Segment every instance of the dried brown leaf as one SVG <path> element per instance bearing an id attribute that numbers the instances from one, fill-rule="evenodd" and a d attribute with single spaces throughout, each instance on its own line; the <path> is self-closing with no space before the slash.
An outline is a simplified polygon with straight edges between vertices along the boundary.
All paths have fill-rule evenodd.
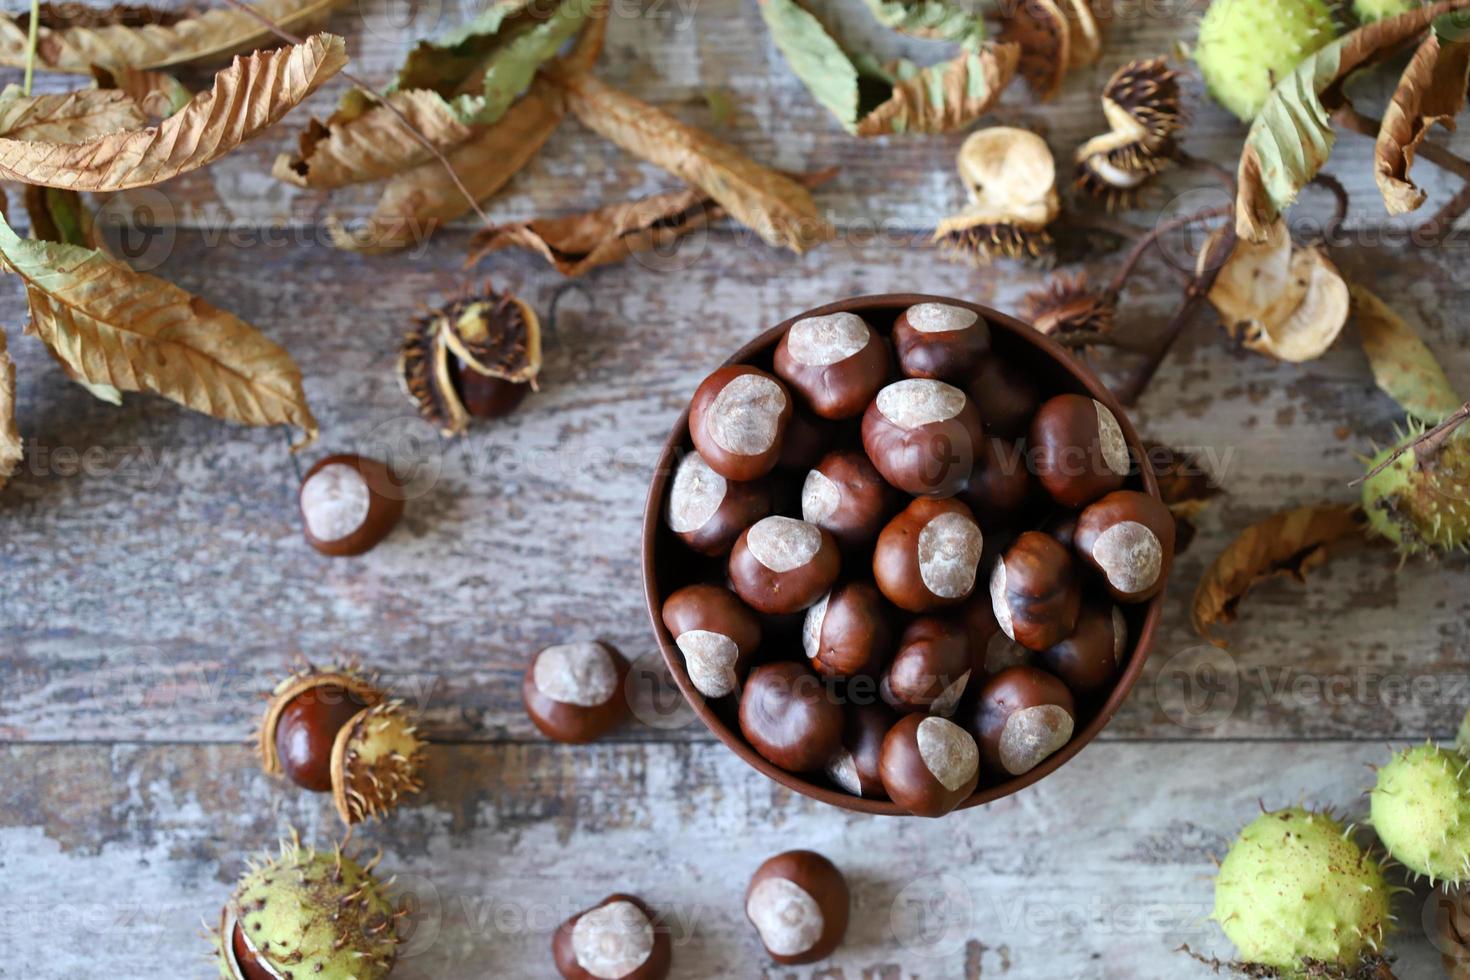
<path id="1" fill-rule="evenodd" d="M 408 247 L 424 240 L 441 225 L 471 210 L 467 201 L 439 160 L 429 160 L 393 178 L 385 188 L 374 211 L 364 226 L 350 229 L 329 219 L 329 232 L 336 247 L 371 254 L 379 254 Z M 528 92 L 494 125 L 478 128 L 475 135 L 446 154 L 449 163 L 476 200 L 484 200 L 498 191 L 534 157 L 562 119 L 566 108 L 559 89 L 538 77 Z"/>
<path id="2" fill-rule="evenodd" d="M 1456 115 L 1464 108 L 1470 75 L 1470 43 L 1445 41 L 1432 31 L 1421 44 L 1402 74 L 1398 87 L 1385 111 L 1375 147 L 1375 176 L 1389 214 L 1403 214 L 1420 208 L 1428 195 L 1408 178 L 1417 149 L 1435 123 L 1454 131 Z"/>
<path id="3" fill-rule="evenodd" d="M 707 195 L 689 188 L 616 204 L 573 215 L 504 224 L 478 232 L 471 243 L 471 253 L 466 265 L 478 264 L 490 254 L 508 248 L 519 248 L 539 254 L 562 274 L 573 278 L 600 266 L 619 262 L 633 255 L 649 251 L 664 252 L 685 235 L 724 218 L 724 210 Z M 824 171 L 792 176 L 805 186 L 815 187 L 837 173 L 835 167 Z"/>
<path id="4" fill-rule="evenodd" d="M 1145 447 L 1148 459 L 1158 479 L 1161 495 L 1176 520 L 1175 554 L 1182 554 L 1194 540 L 1197 530 L 1194 522 L 1213 499 L 1224 493 L 1209 471 L 1195 455 L 1157 443 L 1148 443 Z"/>
<path id="5" fill-rule="evenodd" d="M 821 215 L 808 190 L 790 177 L 756 163 L 737 149 L 700 130 L 683 124 L 660 110 L 600 82 L 589 74 L 571 74 L 559 71 L 548 74 L 566 94 L 567 106 L 585 125 L 632 154 L 659 166 L 707 194 L 737 221 L 759 234 L 767 243 L 800 253 L 835 236 L 835 229 Z"/>
<path id="6" fill-rule="evenodd" d="M 0 328 L 0 489 L 13 476 L 23 457 L 23 445 L 15 418 L 16 404 L 16 372 L 14 364 L 8 353 L 5 332 Z"/>
<path id="7" fill-rule="evenodd" d="M 14 141 L 45 142 L 55 144 L 74 144 L 147 125 L 147 120 L 137 102 L 123 91 L 87 89 L 65 93 L 25 96 L 17 86 L 10 85 L 0 95 L 0 137 Z"/>
<path id="8" fill-rule="evenodd" d="M 167 118 L 187 106 L 193 97 L 193 93 L 174 76 L 165 72 L 121 67 L 111 69 L 95 66 L 92 73 L 98 89 L 120 89 L 136 101 L 148 117 L 159 119 Z"/>
<path id="9" fill-rule="evenodd" d="M 32 328 L 78 380 L 124 390 L 154 392 L 201 413 L 250 425 L 293 424 L 305 433 L 304 445 L 316 438 L 317 426 L 302 389 L 300 372 L 287 352 L 245 322 L 166 281 L 133 270 L 101 252 L 79 246 L 19 238 L 8 225 L 0 221 L 0 262 L 24 281 L 30 307 Z"/>
<path id="10" fill-rule="evenodd" d="M 1192 618 L 1195 630 L 1208 639 L 1212 626 L 1235 620 L 1239 604 L 1252 587 L 1269 578 L 1285 574 L 1304 582 L 1307 573 L 1325 562 L 1327 546 L 1340 540 L 1362 534 L 1361 514 L 1353 507 L 1334 503 L 1301 508 L 1277 514 L 1248 528 L 1224 550 L 1207 571 L 1197 590 L 1192 603 Z"/>
<path id="11" fill-rule="evenodd" d="M 1019 46 L 1004 43 L 984 45 L 977 49 L 968 49 L 949 61 L 909 74 L 890 68 L 893 77 L 891 93 L 884 101 L 858 119 L 855 133 L 860 136 L 877 136 L 894 133 L 946 133 L 963 129 L 991 110 L 1016 72 L 1021 54 Z"/>
<path id="12" fill-rule="evenodd" d="M 1363 342 L 1377 385 L 1394 399 L 1411 415 L 1431 424 L 1437 423 L 1460 408 L 1462 402 L 1438 361 L 1414 329 L 1372 292 L 1356 284 L 1349 284 L 1353 305 Z"/>
<path id="13" fill-rule="evenodd" d="M 1056 0 L 1016 0 L 1001 7 L 1003 19 L 999 39 L 1019 46 L 1019 72 L 1039 99 L 1046 102 L 1056 95 L 1072 63 L 1072 28 L 1068 16 Z"/>
<path id="14" fill-rule="evenodd" d="M 226 57 L 276 43 L 275 35 L 250 13 L 232 8 L 211 9 L 203 13 L 121 5 L 108 9 L 89 8 L 77 3 L 42 5 L 37 47 L 37 64 L 54 71 L 88 75 L 94 67 L 154 69 Z M 259 0 L 253 9 L 285 30 L 300 34 L 324 23 L 332 11 L 345 5 L 349 0 Z M 26 63 L 28 14 L 0 15 L 0 66 L 23 67 Z"/>
<path id="15" fill-rule="evenodd" d="M 187 107 L 156 126 L 99 137 L 79 143 L 0 138 L 0 179 L 86 191 L 111 191 L 152 185 L 207 165 L 269 128 L 346 64 L 344 39 L 333 35 L 317 35 L 298 45 L 236 59 L 233 65 L 217 74 L 212 89 L 195 97 Z"/>

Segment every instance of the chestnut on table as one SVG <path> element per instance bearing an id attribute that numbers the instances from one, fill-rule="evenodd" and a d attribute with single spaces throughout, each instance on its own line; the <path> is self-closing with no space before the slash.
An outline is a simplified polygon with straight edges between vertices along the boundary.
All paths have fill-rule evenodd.
<path id="1" fill-rule="evenodd" d="M 782 965 L 798 965 L 816 962 L 830 956 L 842 942 L 848 925 L 850 909 L 849 891 L 843 875 L 828 859 L 812 851 L 798 850 L 775 855 L 764 862 L 753 875 L 746 892 L 745 911 L 771 958 Z"/>
<path id="2" fill-rule="evenodd" d="M 536 653 L 526 671 L 522 686 L 523 703 L 530 720 L 549 738 L 564 743 L 583 743 L 595 740 L 620 722 L 628 714 L 629 705 L 623 688 L 630 665 L 618 651 L 606 643 L 585 642 L 550 646 Z"/>
<path id="3" fill-rule="evenodd" d="M 558 971 L 565 980 L 663 980 L 669 975 L 672 961 L 672 948 L 667 926 L 657 922 L 656 914 L 639 898 L 625 894 L 612 894 L 595 906 L 575 915 L 558 928 L 552 939 L 553 958 Z"/>

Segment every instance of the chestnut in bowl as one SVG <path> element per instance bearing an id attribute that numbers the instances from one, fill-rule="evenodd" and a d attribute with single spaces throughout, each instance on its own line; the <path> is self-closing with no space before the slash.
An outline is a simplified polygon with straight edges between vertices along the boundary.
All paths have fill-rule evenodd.
<path id="1" fill-rule="evenodd" d="M 745 603 L 760 612 L 775 615 L 791 614 L 806 609 L 823 596 L 835 582 L 840 570 L 840 559 L 834 539 L 826 532 L 812 524 L 792 518 L 773 516 L 758 522 L 741 534 L 732 551 L 729 562 L 729 579 L 734 590 Z"/>
<path id="2" fill-rule="evenodd" d="M 880 770 L 885 790 L 894 803 L 916 816 L 937 817 L 952 811 L 974 791 L 979 777 L 979 754 L 975 740 L 964 728 L 944 718 L 932 715 L 908 714 L 898 721 L 885 736 L 880 758 Z"/>
<path id="3" fill-rule="evenodd" d="M 801 319 L 791 326 L 778 344 L 774 358 L 775 372 L 793 389 L 797 391 L 815 414 L 826 419 L 852 418 L 862 413 L 888 378 L 891 362 L 886 341 L 859 316 L 848 312 Z"/>
<path id="4" fill-rule="evenodd" d="M 1164 587 L 1173 560 L 1175 540 L 1175 521 L 1168 507 L 1159 499 L 1136 491 L 1122 490 L 1111 493 L 1084 509 L 1077 522 L 1075 537 L 1076 551 L 1101 575 L 1110 594 L 1120 601 L 1130 603 L 1145 601 L 1157 595 Z"/>
<path id="5" fill-rule="evenodd" d="M 862 417 L 863 450 L 886 481 L 910 495 L 942 498 L 956 496 L 967 483 L 982 451 L 984 433 L 980 415 L 963 390 L 937 380 L 909 379 L 883 387 Z"/>
<path id="6" fill-rule="evenodd" d="M 739 708 L 739 725 L 748 743 L 768 761 L 790 772 L 820 772 L 840 749 L 844 718 L 842 706 L 822 679 L 802 665 L 788 660 L 758 666 L 750 675 L 742 691 Z"/>
<path id="7" fill-rule="evenodd" d="M 901 370 L 906 377 L 938 380 L 958 384 L 968 381 L 991 346 L 990 329 L 978 312 L 966 307 L 943 303 L 922 303 L 911 306 L 898 317 L 893 328 L 893 341 Z"/>
<path id="8" fill-rule="evenodd" d="M 853 554 L 871 547 L 893 509 L 897 494 L 860 450 L 831 451 L 808 473 L 802 488 L 801 505 L 803 519 L 831 533 L 845 553 Z"/>
<path id="9" fill-rule="evenodd" d="M 874 586 L 863 581 L 853 581 L 837 586 L 807 610 L 802 639 L 804 651 L 812 667 L 826 677 L 849 677 L 881 670 L 892 655 L 893 630 L 891 624 L 893 612 Z"/>
<path id="10" fill-rule="evenodd" d="M 761 642 L 761 624 L 756 614 L 727 589 L 710 584 L 695 584 L 678 590 L 665 601 L 662 613 L 663 622 L 683 655 L 689 677 L 705 697 L 720 698 L 735 692 L 748 670 L 750 662 Z"/>
<path id="11" fill-rule="evenodd" d="M 1008 669 L 989 679 L 981 689 L 973 707 L 970 729 L 979 746 L 983 764 L 988 772 L 1017 776 L 1027 773 L 1069 742 L 1074 734 L 1076 713 L 1073 695 L 1058 678 L 1034 667 L 1019 666 Z"/>
<path id="12" fill-rule="evenodd" d="M 722 568 L 688 546 L 663 521 L 674 463 L 693 448 L 686 414 L 677 422 L 654 473 L 644 523 L 644 586 L 648 610 L 669 671 L 697 717 L 740 759 L 790 790 L 848 811 L 907 816 L 911 810 L 891 799 L 881 787 L 873 788 L 863 760 L 877 730 L 886 738 L 893 715 L 877 694 L 880 673 L 825 680 L 807 670 L 814 683 L 824 683 L 844 701 L 837 712 L 843 723 L 833 756 L 814 769 L 793 774 L 768 760 L 742 735 L 736 699 L 705 699 L 688 676 L 684 656 L 661 620 L 665 598 L 695 583 L 722 584 Z M 801 314 L 769 330 L 733 354 L 729 361 L 774 375 L 774 350 L 796 320 L 840 312 L 855 313 L 886 339 L 899 315 L 916 304 L 933 302 L 973 309 L 989 326 L 993 346 L 972 377 L 953 386 L 967 390 L 988 435 L 1014 440 L 1027 436 L 1030 416 L 1042 399 L 1066 393 L 1097 401 L 1115 415 L 1136 465 L 1121 486 L 1156 496 L 1159 486 L 1136 433 L 1116 399 L 1083 366 L 1049 338 L 1004 313 L 958 299 L 921 295 L 852 298 Z M 983 782 L 957 803 L 957 808 L 973 807 L 1008 796 L 1038 781 L 1071 759 L 1108 724 L 1142 674 L 1159 622 L 1163 598 L 1158 595 L 1128 613 L 1130 651 L 1113 687 L 1079 707 L 1072 739 L 1020 777 L 985 770 Z M 802 478 L 829 452 L 858 449 L 858 423 L 821 420 L 799 405 L 787 427 L 788 442 L 801 416 L 823 437 L 806 441 L 822 448 L 800 460 L 780 461 L 777 515 L 799 516 Z M 773 617 L 761 614 L 764 642 L 758 657 L 776 657 L 806 672 L 801 640 L 802 612 Z M 1001 650 L 991 659 L 972 649 L 972 675 L 956 716 L 967 727 L 988 658 L 996 670 L 1008 665 L 1007 653 L 1036 662 L 1044 651 L 1024 651 L 996 625 L 987 633 Z M 970 604 L 990 606 L 988 591 L 980 580 L 970 599 L 944 614 L 965 617 Z M 998 553 L 1010 545 L 1009 527 L 985 535 L 987 547 Z M 859 549 L 845 565 L 848 580 L 861 577 L 867 556 Z M 867 718 L 867 735 L 848 734 L 854 717 Z M 1028 506 L 1026 521 L 1045 520 L 1049 508 Z M 980 566 L 987 581 L 994 566 L 989 551 Z M 901 614 L 893 623 L 899 633 L 909 620 Z M 1086 577 L 1091 575 L 1079 556 L 1073 563 Z M 932 717 L 914 711 L 910 725 Z M 1006 400 L 1014 403 L 1010 419 L 1005 419 Z M 984 626 L 966 627 L 973 637 Z M 865 795 L 848 792 L 854 783 Z"/>
<path id="13" fill-rule="evenodd" d="M 924 711 L 943 716 L 951 715 L 964 694 L 972 673 L 972 658 L 967 634 L 962 624 L 956 621 L 934 617 L 920 617 L 908 625 L 901 638 L 898 651 L 881 681 L 880 690 L 885 701 L 900 711 Z"/>
<path id="14" fill-rule="evenodd" d="M 772 493 L 767 481 L 740 482 L 728 480 L 713 470 L 698 452 L 691 452 L 680 461 L 674 473 L 665 510 L 666 525 L 690 548 L 706 556 L 727 555 L 743 531 L 772 512 Z"/>
<path id="15" fill-rule="evenodd" d="M 750 481 L 764 476 L 774 468 L 781 455 L 782 445 L 794 407 L 790 395 L 782 383 L 764 371 L 745 365 L 731 365 L 718 369 L 699 386 L 691 403 L 689 418 L 690 434 L 696 449 L 712 469 L 729 480 Z"/>
<path id="16" fill-rule="evenodd" d="M 1021 534 L 994 565 L 989 585 L 993 613 L 1005 634 L 1029 650 L 1044 651 L 1071 635 L 1076 625 L 1081 603 L 1080 583 L 1071 553 L 1053 538 L 1041 532 L 1031 531 Z"/>
<path id="17" fill-rule="evenodd" d="M 1079 508 L 1123 486 L 1132 468 L 1127 440 L 1115 414 L 1097 399 L 1074 394 L 1057 395 L 1042 405 L 1031 423 L 1030 444 L 1037 479 L 1057 503 L 1065 507 Z"/>
<path id="18" fill-rule="evenodd" d="M 922 613 L 964 602 L 974 590 L 983 548 L 983 534 L 968 508 L 960 501 L 918 498 L 888 524 L 880 534 L 872 559 L 874 578 L 879 588 L 891 603 L 909 612 Z"/>

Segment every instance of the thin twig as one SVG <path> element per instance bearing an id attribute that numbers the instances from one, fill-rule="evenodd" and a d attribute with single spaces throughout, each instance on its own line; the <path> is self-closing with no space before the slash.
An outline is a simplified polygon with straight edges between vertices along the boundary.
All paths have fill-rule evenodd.
<path id="1" fill-rule="evenodd" d="M 1233 252 L 1237 242 L 1237 235 L 1233 221 L 1224 224 L 1224 233 L 1209 244 L 1202 256 L 1202 272 L 1197 275 L 1186 291 L 1184 302 L 1171 321 L 1163 341 L 1153 352 L 1148 360 L 1119 391 L 1119 398 L 1125 406 L 1134 406 L 1153 378 L 1213 287 L 1228 258 Z"/>
<path id="2" fill-rule="evenodd" d="M 391 112 L 419 143 L 425 147 L 437 160 L 449 176 L 456 188 L 486 227 L 493 227 L 493 223 L 460 177 L 447 157 L 409 119 L 403 112 L 375 90 L 373 86 L 350 72 L 343 70 L 341 76 Z M 299 45 L 304 43 L 304 39 L 287 31 L 242 0 L 225 0 L 226 4 L 240 10 L 259 22 L 279 38 L 289 43 Z"/>
<path id="3" fill-rule="evenodd" d="M 1322 240 L 1329 245 L 1335 240 L 1345 222 L 1350 206 L 1350 198 L 1346 189 L 1335 176 L 1325 173 L 1319 173 L 1313 178 L 1312 183 L 1325 188 L 1332 194 L 1335 200 L 1335 208 L 1333 216 L 1327 226 L 1323 229 Z"/>
<path id="4" fill-rule="evenodd" d="M 30 17 L 28 28 L 27 48 L 24 72 L 23 94 L 29 96 L 32 91 L 35 61 L 38 44 L 38 34 L 40 14 L 40 0 L 31 0 Z"/>
<path id="5" fill-rule="evenodd" d="M 1233 205 L 1220 205 L 1159 224 L 1139 238 L 1124 259 L 1122 264 L 1107 288 L 1105 295 L 1109 301 L 1115 303 L 1128 279 L 1149 248 L 1162 237 L 1175 231 L 1209 220 L 1230 215 L 1233 211 Z"/>
<path id="6" fill-rule="evenodd" d="M 1422 248 L 1440 246 L 1450 234 L 1457 219 L 1470 209 L 1470 181 L 1432 217 L 1414 229 L 1409 240 L 1413 246 Z"/>
<path id="7" fill-rule="evenodd" d="M 1421 465 L 1436 453 L 1451 435 L 1470 418 L 1470 401 L 1435 426 L 1413 440 L 1398 448 L 1381 463 L 1362 477 L 1352 482 L 1349 486 L 1359 486 L 1390 467 L 1409 451 L 1414 451 L 1417 460 Z"/>
<path id="8" fill-rule="evenodd" d="M 1199 170 L 1212 174 L 1229 190 L 1232 198 L 1236 196 L 1236 176 L 1226 168 L 1211 160 L 1194 156 L 1180 148 L 1176 148 L 1172 156 L 1173 160 L 1182 167 Z"/>
<path id="9" fill-rule="evenodd" d="M 1442 145 L 1425 141 L 1415 149 L 1416 155 L 1470 182 L 1470 161 L 1454 153 Z M 1349 105 L 1336 111 L 1333 116 L 1333 121 L 1353 132 L 1376 139 L 1382 125 L 1381 120 L 1362 113 Z"/>

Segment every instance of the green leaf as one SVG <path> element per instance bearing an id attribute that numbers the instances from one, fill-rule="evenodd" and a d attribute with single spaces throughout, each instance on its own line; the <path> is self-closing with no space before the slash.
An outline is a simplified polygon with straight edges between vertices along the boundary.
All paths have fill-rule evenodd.
<path id="1" fill-rule="evenodd" d="M 1439 362 L 1414 329 L 1377 296 L 1363 287 L 1350 284 L 1351 295 L 1364 346 L 1378 387 L 1395 399 L 1409 414 L 1429 424 L 1435 424 L 1459 409 L 1463 402 L 1451 384 Z"/>
<path id="2" fill-rule="evenodd" d="M 878 21 L 891 29 L 917 37 L 963 43 L 973 46 L 984 40 L 988 32 L 984 18 L 944 0 L 865 0 Z"/>

